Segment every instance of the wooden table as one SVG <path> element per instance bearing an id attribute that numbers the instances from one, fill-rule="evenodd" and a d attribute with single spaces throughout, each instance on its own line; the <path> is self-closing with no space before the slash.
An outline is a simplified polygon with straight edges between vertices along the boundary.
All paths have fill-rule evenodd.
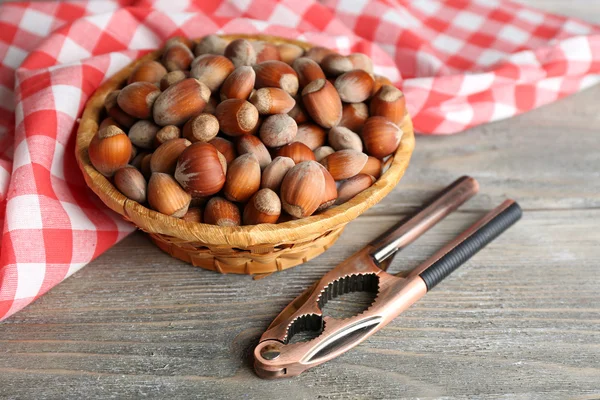
<path id="1" fill-rule="evenodd" d="M 347 228 L 339 242 L 324 255 L 304 265 L 257 281 L 245 276 L 225 276 L 193 268 L 163 254 L 140 233 L 131 236 L 33 304 L 0 325 L 0 398 L 186 397 L 215 398 L 393 398 L 409 397 L 550 399 L 559 398 L 591 399 L 600 397 L 600 127 L 598 86 L 575 96 L 510 120 L 483 126 L 452 137 L 417 137 L 417 149 L 407 174 L 395 192 Z M 252 373 L 250 352 L 267 325 L 289 301 L 333 266 L 415 208 L 436 191 L 463 173 L 478 178 L 482 193 L 397 257 L 392 269 L 414 266 L 477 218 L 507 197 L 516 198 L 525 210 L 523 220 L 494 242 L 388 327 L 351 352 L 294 380 L 262 381 Z M 600 4 L 585 0 L 528 0 L 530 4 L 600 22 Z"/>

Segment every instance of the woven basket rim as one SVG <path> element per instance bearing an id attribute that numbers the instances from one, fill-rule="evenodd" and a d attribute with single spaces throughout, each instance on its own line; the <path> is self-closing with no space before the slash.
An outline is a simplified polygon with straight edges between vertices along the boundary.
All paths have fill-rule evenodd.
<path id="1" fill-rule="evenodd" d="M 260 245 L 273 245 L 314 239 L 327 231 L 348 223 L 385 197 L 396 185 L 402 177 L 409 163 L 415 144 L 415 140 L 411 118 L 408 113 L 400 125 L 403 135 L 400 145 L 394 155 L 390 168 L 370 187 L 346 203 L 331 208 L 319 214 L 302 219 L 276 224 L 268 224 L 234 227 L 221 227 L 214 225 L 186 221 L 159 213 L 127 198 L 116 189 L 108 179 L 101 174 L 91 165 L 87 150 L 92 137 L 96 134 L 106 95 L 112 91 L 118 89 L 139 63 L 159 58 L 163 50 L 156 50 L 141 57 L 131 63 L 101 85 L 89 99 L 82 114 L 76 140 L 76 159 L 87 184 L 109 208 L 125 217 L 146 232 L 172 236 L 186 241 L 203 243 L 209 246 L 222 246 L 244 248 Z M 220 36 L 230 40 L 241 38 L 268 41 L 274 43 L 293 43 L 305 49 L 313 47 L 310 43 L 267 35 L 256 35 L 236 34 Z"/>

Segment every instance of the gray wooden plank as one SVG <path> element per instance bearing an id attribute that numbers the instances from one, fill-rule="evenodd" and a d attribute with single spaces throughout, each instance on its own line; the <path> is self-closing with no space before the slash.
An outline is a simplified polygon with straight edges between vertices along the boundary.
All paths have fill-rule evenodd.
<path id="1" fill-rule="evenodd" d="M 152 398 L 197 395 L 204 398 L 277 398 L 285 395 L 291 398 L 344 398 L 350 397 L 383 398 L 452 396 L 456 398 L 513 396 L 517 398 L 562 398 L 572 395 L 599 395 L 600 317 L 598 230 L 592 229 L 600 214 L 600 210 L 528 211 L 522 221 L 451 276 L 403 316 L 355 350 L 292 381 L 261 381 L 252 374 L 250 352 L 260 334 L 284 305 L 336 263 L 394 223 L 391 217 L 365 216 L 350 224 L 337 245 L 312 262 L 258 281 L 242 276 L 221 275 L 189 267 L 158 251 L 140 233 L 130 237 L 25 310 L 0 325 L 0 393 L 14 397 L 26 396 L 29 387 L 43 385 L 47 389 L 37 397 L 147 396 Z M 392 269 L 412 267 L 478 217 L 480 212 L 459 212 L 401 253 Z"/>

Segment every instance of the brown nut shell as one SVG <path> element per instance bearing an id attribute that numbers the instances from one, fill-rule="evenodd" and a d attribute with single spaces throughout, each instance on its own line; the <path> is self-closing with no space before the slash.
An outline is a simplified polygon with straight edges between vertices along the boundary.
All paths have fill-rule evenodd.
<path id="1" fill-rule="evenodd" d="M 222 101 L 229 99 L 238 99 L 247 100 L 254 87 L 256 74 L 251 66 L 240 66 L 233 71 L 224 81 L 220 91 L 220 97 Z"/>
<path id="2" fill-rule="evenodd" d="M 306 161 L 316 161 L 315 156 L 311 149 L 303 143 L 298 142 L 294 142 L 283 146 L 277 151 L 277 156 L 286 157 L 291 158 L 294 162 L 296 164 Z"/>
<path id="3" fill-rule="evenodd" d="M 304 49 L 294 44 L 288 43 L 282 43 L 277 46 L 279 53 L 280 60 L 290 65 L 294 62 L 293 61 L 300 57 L 304 54 Z"/>
<path id="4" fill-rule="evenodd" d="M 338 126 L 330 129 L 328 135 L 328 142 L 331 147 L 336 150 L 353 149 L 362 152 L 363 150 L 363 145 L 360 136 L 356 133 L 347 128 Z"/>
<path id="5" fill-rule="evenodd" d="M 289 170 L 295 165 L 294 161 L 291 158 L 287 157 L 278 156 L 263 170 L 261 178 L 261 188 L 268 188 L 278 193 L 284 177 Z"/>
<path id="6" fill-rule="evenodd" d="M 192 63 L 192 67 L 190 72 L 190 76 L 206 84 L 211 92 L 216 92 L 226 79 L 234 70 L 235 68 L 232 62 L 227 58 L 220 55 L 207 54 L 197 57 Z"/>
<path id="7" fill-rule="evenodd" d="M 228 41 L 224 39 L 217 35 L 207 35 L 200 40 L 194 49 L 194 54 L 198 56 L 206 54 L 224 55 L 225 49 L 228 45 Z"/>
<path id="8" fill-rule="evenodd" d="M 88 148 L 88 155 L 93 166 L 102 174 L 108 177 L 112 176 L 117 170 L 126 166 L 131 158 L 132 150 L 132 145 L 130 140 L 122 129 L 114 125 L 109 125 L 97 133 L 93 138 Z"/>
<path id="9" fill-rule="evenodd" d="M 340 121 L 339 126 L 345 127 L 355 132 L 360 132 L 364 124 L 369 116 L 369 111 L 367 105 L 364 103 L 352 103 L 348 104 L 343 105 L 342 117 Z"/>
<path id="10" fill-rule="evenodd" d="M 217 119 L 213 114 L 202 113 L 193 117 L 186 122 L 183 128 L 183 134 L 186 139 L 193 143 L 198 142 L 209 142 L 216 137 L 219 131 L 219 123 Z"/>
<path id="11" fill-rule="evenodd" d="M 351 62 L 355 70 L 356 69 L 360 69 L 365 71 L 370 74 L 373 74 L 373 63 L 370 57 L 365 54 L 361 53 L 353 53 L 347 56 L 347 57 Z"/>
<path id="12" fill-rule="evenodd" d="M 245 202 L 255 193 L 259 190 L 261 179 L 261 169 L 258 160 L 254 154 L 250 153 L 246 153 L 239 156 L 229 165 L 226 178 L 226 182 L 224 188 L 224 194 L 227 199 L 231 201 L 241 202 Z"/>
<path id="13" fill-rule="evenodd" d="M 296 121 L 297 124 L 305 123 L 303 122 L 308 122 L 308 117 L 305 111 L 304 110 L 301 99 L 301 96 L 297 96 L 295 99 L 295 103 L 294 107 L 287 113 Z"/>
<path id="14" fill-rule="evenodd" d="M 279 51 L 276 45 L 272 43 L 263 41 L 251 41 L 252 44 L 255 50 L 256 54 L 256 63 L 260 63 L 266 61 L 275 60 L 280 61 Z"/>
<path id="15" fill-rule="evenodd" d="M 406 115 L 406 101 L 403 92 L 391 85 L 383 85 L 370 101 L 370 112 L 372 116 L 381 116 L 386 118 L 395 124 L 399 126 Z"/>
<path id="16" fill-rule="evenodd" d="M 150 163 L 152 155 L 151 153 L 147 154 L 142 158 L 140 166 L 140 170 L 143 175 L 146 179 L 149 179 L 151 175 Z"/>
<path id="17" fill-rule="evenodd" d="M 156 172 L 152 174 L 149 181 L 147 191 L 147 197 L 151 208 L 166 215 L 178 218 L 183 217 L 186 213 L 190 204 L 191 198 L 190 194 L 183 190 L 171 175 Z"/>
<path id="18" fill-rule="evenodd" d="M 325 56 L 319 64 L 325 73 L 329 77 L 336 77 L 346 72 L 350 71 L 354 69 L 352 62 L 345 56 L 336 53 Z"/>
<path id="19" fill-rule="evenodd" d="M 128 114 L 122 110 L 117 101 L 120 90 L 116 90 L 111 92 L 105 97 L 104 104 L 106 110 L 108 115 L 112 118 L 121 126 L 127 128 L 131 127 L 137 120 L 136 118 Z"/>
<path id="20" fill-rule="evenodd" d="M 166 68 L 160 63 L 156 61 L 152 60 L 143 63 L 136 67 L 129 77 L 127 82 L 130 83 L 143 81 L 153 83 L 155 84 L 160 82 L 163 77 L 167 74 Z"/>
<path id="21" fill-rule="evenodd" d="M 172 125 L 168 125 L 161 128 L 156 134 L 154 138 L 154 147 L 156 148 L 166 142 L 170 140 L 179 138 L 181 135 L 181 131 L 178 126 Z"/>
<path id="22" fill-rule="evenodd" d="M 136 168 L 132 166 L 127 166 L 118 170 L 114 175 L 114 184 L 121 193 L 130 199 L 139 203 L 143 203 L 146 201 L 147 191 L 147 184 L 145 179 L 141 172 Z"/>
<path id="23" fill-rule="evenodd" d="M 368 155 L 381 159 L 395 152 L 400 143 L 403 132 L 398 126 L 386 118 L 381 116 L 373 116 L 368 119 L 363 127 L 361 134 L 365 146 L 365 150 Z"/>
<path id="24" fill-rule="evenodd" d="M 179 71 L 174 71 L 170 72 L 163 76 L 160 82 L 160 88 L 163 92 L 169 87 L 185 79 L 189 78 L 189 71 L 183 71 L 177 70 Z"/>
<path id="25" fill-rule="evenodd" d="M 320 167 L 315 161 L 306 161 L 296 165 L 285 175 L 281 187 L 281 198 L 283 209 L 288 213 L 297 218 L 303 218 L 312 215 L 322 203 L 325 189 L 325 179 Z"/>
<path id="26" fill-rule="evenodd" d="M 216 147 L 219 152 L 225 157 L 227 164 L 231 163 L 238 155 L 234 144 L 230 141 L 221 137 L 217 137 L 209 141 L 209 143 Z"/>
<path id="27" fill-rule="evenodd" d="M 325 56 L 332 54 L 337 54 L 333 50 L 320 46 L 314 46 L 306 51 L 305 56 L 309 58 L 318 63 L 321 63 Z"/>
<path id="28" fill-rule="evenodd" d="M 256 107 L 259 113 L 263 115 L 280 114 L 284 114 L 290 112 L 296 103 L 295 99 L 282 89 L 270 87 L 268 88 L 262 88 L 255 91 L 250 98 L 250 102 Z"/>
<path id="29" fill-rule="evenodd" d="M 382 170 L 382 163 L 380 159 L 370 156 L 369 156 L 367 161 L 365 165 L 361 171 L 360 170 L 360 174 L 367 174 L 372 176 L 376 179 L 377 179 L 381 176 Z"/>
<path id="30" fill-rule="evenodd" d="M 130 115 L 140 119 L 148 119 L 151 115 L 152 107 L 155 101 L 161 92 L 157 86 L 149 82 L 134 82 L 124 87 L 119 93 L 117 98 L 117 102 L 120 108 L 125 112 Z"/>
<path id="31" fill-rule="evenodd" d="M 192 40 L 186 37 L 182 36 L 175 36 L 170 38 L 165 42 L 164 49 L 165 47 L 165 49 L 170 47 L 175 44 L 182 44 L 189 48 L 190 50 L 193 48 L 194 44 Z"/>
<path id="32" fill-rule="evenodd" d="M 154 148 L 154 144 L 155 138 L 159 131 L 160 131 L 161 127 L 155 124 L 149 120 L 138 120 L 129 130 L 128 135 L 132 143 L 136 146 L 140 148 L 146 149 L 150 149 Z"/>
<path id="33" fill-rule="evenodd" d="M 189 207 L 187 212 L 186 213 L 181 219 L 187 222 L 198 223 L 202 223 L 203 221 L 203 215 L 204 211 L 199 207 Z"/>
<path id="34" fill-rule="evenodd" d="M 313 123 L 308 122 L 298 125 L 296 137 L 293 141 L 303 143 L 313 151 L 317 148 L 322 146 L 325 144 L 327 137 L 327 133 L 325 129 L 318 125 Z"/>
<path id="35" fill-rule="evenodd" d="M 302 91 L 302 99 L 306 110 L 316 123 L 325 128 L 331 128 L 340 122 L 342 115 L 342 102 L 334 86 L 328 81 L 324 79 L 318 79 L 308 84 Z"/>
<path id="36" fill-rule="evenodd" d="M 237 226 L 241 225 L 241 217 L 239 209 L 237 205 L 221 197 L 212 197 L 206 204 L 204 214 L 204 223 L 221 226 Z"/>
<path id="37" fill-rule="evenodd" d="M 187 78 L 171 86 L 159 95 L 154 104 L 153 111 L 154 120 L 157 124 L 162 126 L 169 125 L 181 125 L 193 116 L 202 112 L 206 105 L 210 97 L 210 91 L 204 83 L 192 78 Z"/>
<path id="38" fill-rule="evenodd" d="M 268 87 L 274 87 L 282 89 L 293 96 L 297 93 L 299 88 L 298 77 L 293 68 L 284 62 L 272 60 L 273 61 L 266 61 L 253 66 L 256 74 L 255 87 L 257 89 Z"/>
<path id="39" fill-rule="evenodd" d="M 170 140 L 164 143 L 157 148 L 152 155 L 150 162 L 150 168 L 151 172 L 158 172 L 170 174 L 174 174 L 178 159 L 181 154 L 187 147 L 191 145 L 191 142 L 183 138 L 179 138 Z"/>
<path id="40" fill-rule="evenodd" d="M 324 178 L 325 186 L 323 194 L 323 198 L 320 205 L 316 211 L 321 211 L 326 209 L 331 206 L 335 203 L 338 196 L 337 186 L 335 181 L 327 169 L 323 165 L 319 164 L 320 168 Z"/>
<path id="41" fill-rule="evenodd" d="M 218 120 L 221 131 L 226 134 L 232 136 L 238 136 L 246 134 L 254 134 L 258 128 L 259 114 L 255 106 L 246 100 L 238 99 L 229 99 L 218 104 L 215 114 Z"/>
<path id="42" fill-rule="evenodd" d="M 326 157 L 335 152 L 335 151 L 332 147 L 328 146 L 323 146 L 319 147 L 314 150 L 314 154 L 316 159 L 316 161 L 320 162 Z"/>
<path id="43" fill-rule="evenodd" d="M 374 81 L 370 74 L 363 70 L 357 69 L 359 70 L 354 70 L 344 73 L 336 78 L 334 85 L 342 101 L 349 103 L 359 103 L 365 101 L 371 96 L 374 84 Z"/>
<path id="44" fill-rule="evenodd" d="M 374 94 L 379 91 L 382 86 L 387 85 L 393 86 L 393 83 L 387 77 L 375 74 L 374 75 L 374 81 L 373 94 Z"/>
<path id="45" fill-rule="evenodd" d="M 357 175 L 346 180 L 341 182 L 340 186 L 338 190 L 338 196 L 337 200 L 334 204 L 341 204 L 346 202 L 356 196 L 356 195 L 370 187 L 375 181 L 374 177 L 367 174 L 361 173 Z"/>
<path id="46" fill-rule="evenodd" d="M 259 134 L 262 141 L 266 146 L 273 148 L 282 146 L 292 142 L 296 136 L 297 130 L 298 128 L 296 123 L 288 114 L 276 114 L 270 116 L 265 119 L 260 128 Z"/>
<path id="47" fill-rule="evenodd" d="M 271 163 L 271 156 L 268 150 L 263 143 L 258 137 L 251 135 L 245 135 L 238 137 L 236 147 L 238 154 L 242 154 L 251 153 L 255 155 L 259 162 L 261 169 L 263 169 Z"/>
<path id="48" fill-rule="evenodd" d="M 163 54 L 161 59 L 162 63 L 169 72 L 179 70 L 188 70 L 194 58 L 194 56 L 188 46 L 180 42 L 176 42 L 166 48 Z"/>
<path id="49" fill-rule="evenodd" d="M 348 149 L 346 150 L 336 151 L 336 152 L 328 156 L 321 161 L 321 164 L 329 171 L 331 175 L 336 181 L 346 179 L 356 175 L 362 170 L 367 161 L 368 157 L 366 154 L 355 150 Z"/>
<path id="50" fill-rule="evenodd" d="M 256 52 L 251 42 L 245 39 L 237 39 L 230 42 L 226 47 L 224 51 L 224 55 L 231 60 L 235 67 L 246 66 L 250 66 L 256 63 Z"/>
<path id="51" fill-rule="evenodd" d="M 318 63 L 311 59 L 306 57 L 302 57 L 295 60 L 292 65 L 298 76 L 299 86 L 304 87 L 314 80 L 326 78 L 325 74 L 321 68 Z"/>
<path id="52" fill-rule="evenodd" d="M 281 202 L 277 194 L 271 189 L 266 188 L 260 190 L 255 194 L 252 197 L 244 209 L 243 220 L 244 225 L 253 225 L 265 223 L 275 224 L 281 215 Z"/>
<path id="53" fill-rule="evenodd" d="M 212 144 L 197 142 L 187 147 L 181 154 L 178 160 L 174 176 L 184 189 L 194 197 L 201 197 L 211 195 L 220 191 L 224 187 L 227 168 L 226 161 L 224 157 Z"/>

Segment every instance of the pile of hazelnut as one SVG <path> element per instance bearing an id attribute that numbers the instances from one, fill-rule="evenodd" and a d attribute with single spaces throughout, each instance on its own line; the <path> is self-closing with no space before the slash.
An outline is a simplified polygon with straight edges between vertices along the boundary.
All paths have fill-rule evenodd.
<path id="1" fill-rule="evenodd" d="M 107 115 L 89 146 L 89 160 L 100 173 L 113 179 L 113 183 L 126 197 L 167 215 L 191 221 L 227 226 L 275 223 L 308 216 L 334 205 L 344 203 L 373 184 L 400 143 L 402 132 L 399 126 L 406 112 L 404 95 L 388 79 L 373 74 L 372 60 L 364 54 L 356 53 L 344 56 L 323 47 L 314 47 L 305 52 L 300 46 L 242 39 L 230 41 L 211 34 L 197 43 L 180 37 L 167 40 L 161 61 L 145 61 L 133 71 L 124 87 L 108 94 L 104 103 Z"/>

